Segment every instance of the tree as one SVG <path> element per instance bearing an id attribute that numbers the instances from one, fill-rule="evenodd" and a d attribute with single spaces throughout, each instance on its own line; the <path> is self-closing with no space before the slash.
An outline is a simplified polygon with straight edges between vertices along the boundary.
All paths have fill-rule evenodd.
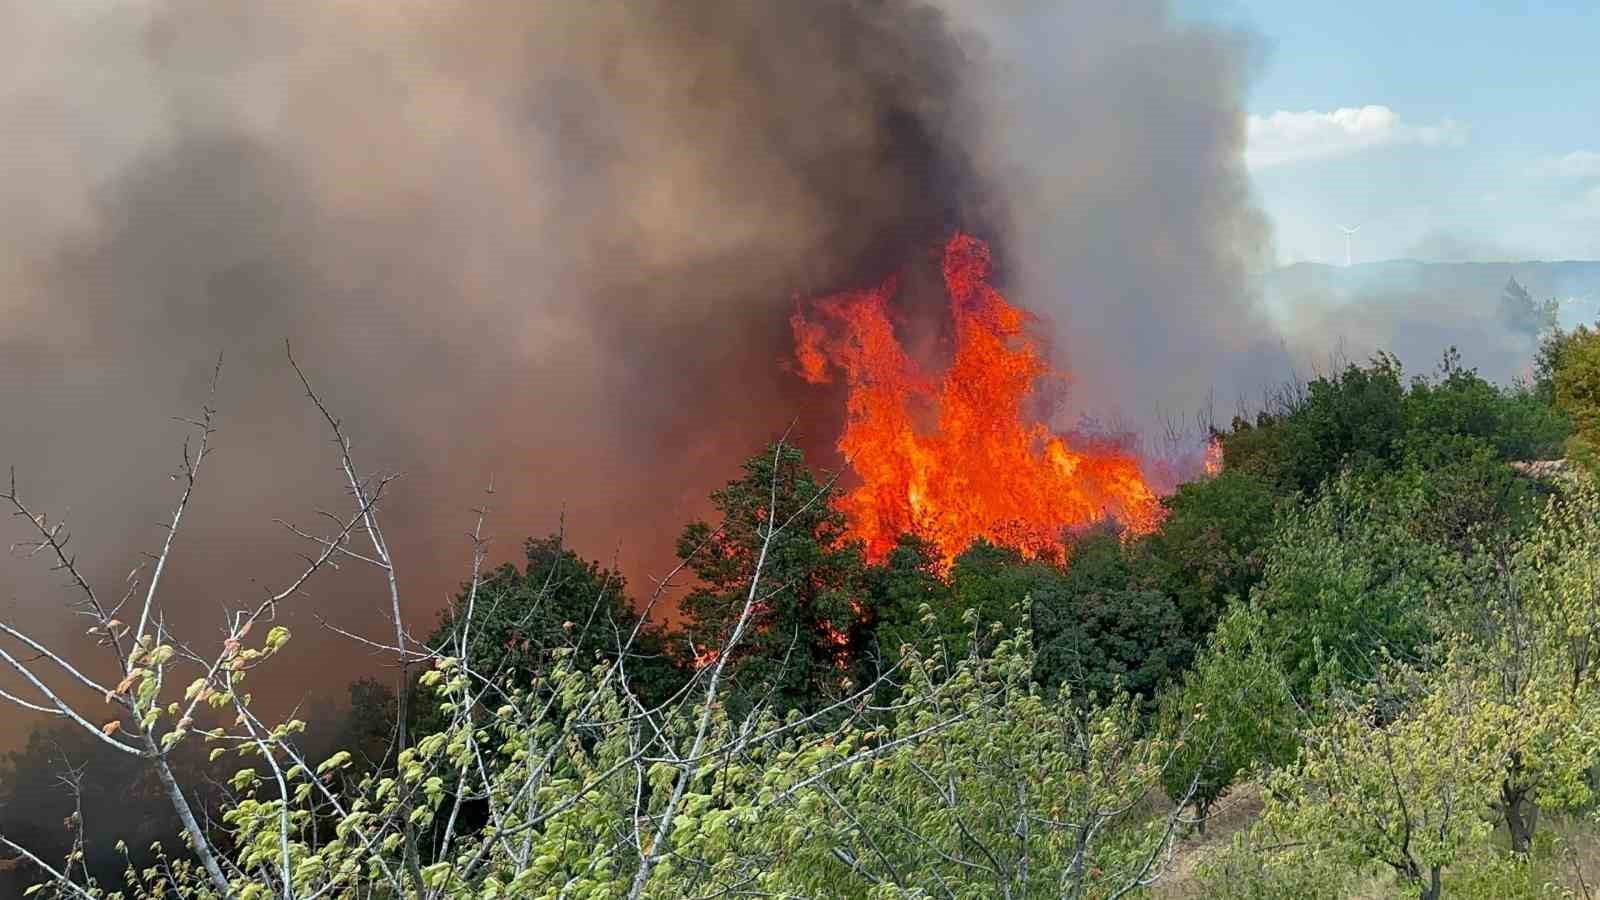
<path id="1" fill-rule="evenodd" d="M 74 859 L 69 867 L 101 884 L 115 884 L 127 865 L 148 865 L 156 861 L 150 847 L 158 843 L 178 847 L 182 827 L 155 773 L 139 760 L 111 750 L 72 724 L 48 724 L 31 731 L 24 746 L 0 759 L 0 834 L 48 860 Z M 189 789 L 197 807 L 216 811 L 221 797 L 217 791 L 201 789 L 214 775 L 201 751 L 192 746 L 172 756 L 173 771 Z M 21 897 L 24 887 L 41 879 L 42 872 L 37 866 L 0 867 L 0 894 Z"/>
<path id="2" fill-rule="evenodd" d="M 1569 430 L 1562 416 L 1527 390 L 1497 387 L 1483 379 L 1475 370 L 1462 366 L 1459 352 L 1453 347 L 1446 350 L 1433 379 L 1413 378 L 1403 400 L 1407 449 L 1452 435 L 1472 438 L 1493 448 L 1494 453 L 1502 460 L 1544 459 L 1557 455 Z"/>
<path id="3" fill-rule="evenodd" d="M 1369 475 L 1394 471 L 1403 465 L 1409 452 L 1452 436 L 1470 437 L 1487 444 L 1501 460 L 1547 458 L 1556 452 L 1569 431 L 1564 416 L 1540 399 L 1539 390 L 1499 389 L 1462 365 L 1459 353 L 1453 347 L 1446 352 L 1435 376 L 1402 382 L 1399 361 L 1381 353 L 1365 367 L 1350 365 L 1338 374 L 1313 380 L 1302 388 L 1281 391 L 1272 411 L 1261 413 L 1254 424 L 1236 418 L 1233 430 L 1221 437 L 1226 471 L 1252 475 L 1267 481 L 1276 491 L 1310 496 L 1330 477 L 1344 470 Z M 1565 354 L 1547 343 L 1541 359 Z"/>
<path id="4" fill-rule="evenodd" d="M 328 754 L 343 749 L 353 754 L 360 772 L 372 772 L 392 765 L 391 752 L 393 748 L 399 704 L 393 685 L 368 676 L 354 681 L 347 686 L 349 706 L 338 734 L 327 749 Z M 418 716 L 409 725 L 416 728 Z"/>
<path id="5" fill-rule="evenodd" d="M 1585 340 L 1592 330 L 1581 324 L 1571 332 L 1557 327 L 1553 329 L 1541 340 L 1534 359 L 1532 394 L 1538 400 L 1548 406 L 1556 406 L 1554 374 L 1560 368 L 1564 351 L 1575 342 Z"/>
<path id="6" fill-rule="evenodd" d="M 1439 900 L 1442 873 L 1490 828 L 1481 812 L 1492 802 L 1499 761 L 1484 742 L 1475 701 L 1461 681 L 1447 677 L 1430 683 L 1425 673 L 1402 669 L 1389 673 L 1381 691 L 1339 692 L 1330 705 L 1330 718 L 1306 733 L 1304 747 L 1296 763 L 1273 774 L 1263 825 L 1284 840 L 1306 842 L 1319 853 L 1336 854 L 1353 864 L 1376 862 L 1387 866 L 1420 900 Z"/>
<path id="7" fill-rule="evenodd" d="M 1047 562 L 1025 559 L 1019 551 L 980 538 L 954 560 L 949 577 L 954 596 L 953 610 L 958 617 L 971 612 L 971 620 L 982 626 L 976 630 L 970 625 L 948 631 L 944 650 L 956 659 L 964 658 L 975 646 L 981 652 L 989 652 L 999 638 L 1012 635 L 1027 624 L 1022 618 L 1021 599 L 1051 590 L 1061 572 Z"/>
<path id="8" fill-rule="evenodd" d="M 761 570 L 767 587 L 758 598 L 750 632 L 733 663 L 734 692 L 744 704 L 769 703 L 779 710 L 815 710 L 845 689 L 845 682 L 861 683 L 852 666 L 864 641 L 859 604 L 866 597 L 861 547 L 849 539 L 844 516 L 829 503 L 829 484 L 819 481 L 806 467 L 799 449 L 775 446 L 771 452 L 750 458 L 743 466 L 745 475 L 711 494 L 722 521 L 715 527 L 703 521 L 690 524 L 677 541 L 678 554 L 700 582 L 682 601 L 686 635 L 696 648 L 713 649 L 723 644 L 739 617 L 754 572 Z M 763 545 L 764 530 L 775 526 L 781 530 L 769 548 Z"/>
<path id="9" fill-rule="evenodd" d="M 631 643 L 629 672 L 635 679 L 633 687 L 657 702 L 669 695 L 681 684 L 662 633 L 642 618 L 621 574 L 594 561 L 586 561 L 566 546 L 560 533 L 525 541 L 525 567 L 506 564 L 483 576 L 474 596 L 468 585 L 461 590 L 425 643 L 457 653 L 456 637 L 465 630 L 471 653 L 487 676 L 526 688 L 534 674 L 549 666 L 553 653 L 564 649 L 585 663 L 614 658 L 619 648 Z M 469 603 L 474 604 L 471 629 L 463 629 Z"/>
<path id="10" fill-rule="evenodd" d="M 1540 808 L 1579 806 L 1593 798 L 1587 772 L 1600 751 L 1600 687 L 1596 678 L 1596 649 L 1600 649 L 1600 590 L 1594 575 L 1600 568 L 1600 493 L 1591 482 L 1581 483 L 1548 504 L 1536 529 L 1513 554 L 1486 552 L 1477 559 L 1474 576 L 1482 624 L 1464 631 L 1455 658 L 1462 677 L 1471 680 L 1482 714 L 1491 723 L 1486 733 L 1503 765 L 1494 808 L 1506 826 L 1513 851 L 1525 854 L 1531 845 Z"/>
<path id="11" fill-rule="evenodd" d="M 1512 276 L 1503 288 L 1498 311 L 1501 319 L 1512 329 L 1530 335 L 1537 335 L 1555 326 L 1559 304 L 1554 300 L 1539 302 L 1535 300 L 1530 292 Z"/>
<path id="12" fill-rule="evenodd" d="M 930 541 L 911 534 L 903 535 L 882 563 L 868 568 L 865 577 L 872 621 L 872 647 L 869 652 L 881 670 L 898 663 L 904 654 L 902 648 L 917 647 L 926 649 L 935 646 L 940 639 L 957 640 L 966 632 L 952 586 L 940 573 L 942 559 L 938 547 Z"/>
<path id="13" fill-rule="evenodd" d="M 1568 454 L 1593 468 L 1600 464 L 1600 332 L 1581 328 L 1566 337 L 1557 354 L 1552 379 L 1556 406 L 1572 421 L 1573 433 L 1568 445 Z"/>
<path id="14" fill-rule="evenodd" d="M 748 852 L 784 861 L 760 887 L 776 896 L 1111 898 L 1127 896 L 1155 882 L 1168 867 L 1180 816 L 1179 809 L 1147 815 L 1134 812 L 1170 764 L 1174 743 L 1143 728 L 1137 702 L 1123 694 L 1092 703 L 1068 691 L 1050 699 L 1032 683 L 1031 636 L 1025 628 L 983 654 L 974 653 L 948 667 L 943 653 L 914 659 L 903 702 L 915 702 L 917 710 L 876 739 L 885 751 L 829 780 L 806 800 L 777 808 Z M 937 738 L 916 739 L 936 728 Z"/>
<path id="15" fill-rule="evenodd" d="M 1520 533 L 1531 521 L 1537 487 L 1532 480 L 1520 477 L 1483 439 L 1455 434 L 1419 434 L 1408 440 L 1403 463 L 1399 471 L 1388 479 L 1390 491 L 1406 498 L 1414 516 L 1411 530 L 1418 538 L 1464 558 L 1472 554 L 1479 541 L 1490 535 Z"/>
<path id="16" fill-rule="evenodd" d="M 1197 645 L 1209 634 L 1231 598 L 1246 598 L 1262 577 L 1268 543 L 1278 516 L 1279 501 L 1268 482 L 1252 473 L 1226 469 L 1214 477 L 1186 483 L 1164 502 L 1167 512 L 1160 528 L 1138 546 L 1153 571 L 1154 585 L 1171 596 L 1183 620 L 1186 639 Z"/>
<path id="17" fill-rule="evenodd" d="M 1140 584 L 1120 536 L 1102 530 L 1080 536 L 1071 546 L 1066 571 L 1052 570 L 1031 589 L 1033 631 L 1037 644 L 1035 679 L 1049 689 L 1062 689 L 1084 701 L 1127 693 L 1147 703 L 1193 654 L 1177 610 L 1168 595 Z"/>
<path id="18" fill-rule="evenodd" d="M 1337 376 L 1316 379 L 1307 385 L 1305 401 L 1285 422 L 1283 474 L 1288 486 L 1311 496 L 1325 480 L 1347 466 L 1359 469 L 1393 460 L 1405 428 L 1400 364 L 1395 357 L 1379 353 L 1366 368 L 1351 364 Z"/>
<path id="19" fill-rule="evenodd" d="M 1353 684 L 1376 676 L 1376 661 L 1384 654 L 1410 661 L 1436 635 L 1428 600 L 1451 574 L 1451 562 L 1436 548 L 1418 539 L 1410 530 L 1412 516 L 1405 497 L 1397 495 L 1385 482 L 1365 481 L 1346 475 L 1333 479 L 1306 507 L 1290 512 L 1270 546 L 1262 582 L 1250 599 L 1263 617 L 1266 645 L 1274 649 L 1295 697 L 1302 702 L 1327 688 L 1327 678 Z"/>
<path id="20" fill-rule="evenodd" d="M 1240 603 L 1223 618 L 1192 670 L 1185 673 L 1183 682 L 1162 696 L 1161 717 L 1164 732 L 1184 737 L 1164 778 L 1167 795 L 1177 797 L 1189 790 L 1202 831 L 1212 806 L 1230 789 L 1241 774 L 1259 766 L 1265 768 L 1290 764 L 1299 746 L 1300 715 L 1273 648 L 1265 644 L 1262 612 Z"/>

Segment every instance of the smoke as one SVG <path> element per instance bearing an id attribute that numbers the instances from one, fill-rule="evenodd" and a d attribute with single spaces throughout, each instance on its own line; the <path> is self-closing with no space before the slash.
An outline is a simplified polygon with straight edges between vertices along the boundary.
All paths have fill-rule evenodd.
<path id="1" fill-rule="evenodd" d="M 1531 378 L 1531 365 L 1539 343 L 1563 308 L 1556 298 L 1584 296 L 1600 283 L 1600 265 L 1592 263 L 1471 263 L 1400 260 L 1347 267 L 1301 264 L 1275 271 L 1261 281 L 1267 304 L 1276 311 L 1283 338 L 1306 370 L 1326 370 L 1343 360 L 1361 362 L 1379 349 L 1395 354 L 1410 373 L 1425 375 L 1434 371 L 1447 347 L 1458 348 L 1463 362 L 1491 381 L 1505 385 Z"/>
<path id="2" fill-rule="evenodd" d="M 69 510 L 82 565 L 112 594 L 139 552 L 157 546 L 184 427 L 170 420 L 212 402 L 221 428 L 167 583 L 168 615 L 194 641 L 213 639 L 221 608 L 282 583 L 302 548 L 272 520 L 312 524 L 315 510 L 344 508 L 335 457 L 282 357 L 287 338 L 343 417 L 365 466 L 404 473 L 386 510 L 411 620 L 421 632 L 466 571 L 471 508 L 492 474 L 501 554 L 562 521 L 583 553 L 618 558 L 639 585 L 665 570 L 673 536 L 743 457 L 789 426 L 827 463 L 840 406 L 783 369 L 795 299 L 864 284 L 922 259 L 955 227 L 991 240 L 1009 296 L 1042 316 L 1074 381 L 1065 411 L 1186 409 L 1277 358 L 1248 281 L 1268 242 L 1244 175 L 1242 98 L 1253 50 L 1244 36 L 1178 23 L 1165 2 L 931 3 L 914 0 L 606 0 L 512 4 L 207 0 L 51 4 L 0 0 L 0 459 L 15 466 L 24 495 L 51 511 Z M 306 664 L 276 675 L 286 696 L 339 683 L 378 663 L 347 651 L 330 656 L 315 617 L 376 634 L 383 587 L 377 575 L 348 566 L 285 609 Z M 16 560 L 2 569 L 9 616 L 72 648 L 58 580 Z M 217 353 L 226 356 L 217 396 L 206 393 Z"/>
<path id="3" fill-rule="evenodd" d="M 1256 48 L 1248 35 L 1174 23 L 1166 3 L 962 2 L 961 18 L 985 35 L 992 50 L 978 66 L 979 119 L 964 134 L 984 173 L 1007 201 L 1003 272 L 1012 278 L 1009 296 L 1051 320 L 1059 355 L 1076 382 L 1065 412 L 1109 416 L 1149 426 L 1156 415 L 1194 411 L 1214 392 L 1227 397 L 1285 370 L 1283 351 L 1262 313 L 1251 277 L 1272 258 L 1267 223 L 1253 204 L 1243 162 L 1246 117 L 1243 102 Z"/>

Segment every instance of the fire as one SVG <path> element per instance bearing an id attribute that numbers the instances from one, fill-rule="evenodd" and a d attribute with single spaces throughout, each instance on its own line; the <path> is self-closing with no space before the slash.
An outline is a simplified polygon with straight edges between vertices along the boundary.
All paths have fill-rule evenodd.
<path id="1" fill-rule="evenodd" d="M 1018 548 L 1028 556 L 1056 557 L 1065 530 L 1114 517 L 1133 531 L 1149 531 L 1158 521 L 1160 506 L 1133 456 L 1113 447 L 1073 444 L 1030 414 L 1030 401 L 1040 381 L 1059 377 L 1025 329 L 1031 317 L 990 286 L 991 256 L 986 243 L 959 233 L 944 248 L 942 272 L 952 318 L 954 353 L 942 375 L 924 372 L 898 339 L 889 307 L 900 286 L 894 278 L 875 288 L 815 300 L 792 319 L 798 373 L 813 383 L 825 383 L 839 372 L 848 387 L 847 424 L 837 445 L 861 483 L 838 501 L 872 560 L 883 559 L 902 533 L 916 533 L 935 542 L 948 562 L 979 537 Z"/>
<path id="2" fill-rule="evenodd" d="M 1222 472 L 1224 464 L 1224 458 L 1223 447 L 1220 439 L 1214 436 L 1208 443 L 1203 457 L 1203 470 L 1206 476 L 1215 476 Z"/>

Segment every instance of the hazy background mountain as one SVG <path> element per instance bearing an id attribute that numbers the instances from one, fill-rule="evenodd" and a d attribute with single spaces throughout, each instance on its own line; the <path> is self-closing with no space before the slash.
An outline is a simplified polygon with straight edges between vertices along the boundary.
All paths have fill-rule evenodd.
<path id="1" fill-rule="evenodd" d="M 1600 261 L 1430 262 L 1402 259 L 1343 266 L 1301 262 L 1264 273 L 1257 281 L 1267 308 L 1277 321 L 1294 358 L 1317 370 L 1341 356 L 1359 360 L 1381 348 L 1396 353 L 1412 373 L 1432 370 L 1442 347 L 1457 346 L 1466 362 L 1494 381 L 1507 382 L 1527 373 L 1532 354 L 1551 314 L 1564 329 L 1600 319 Z"/>

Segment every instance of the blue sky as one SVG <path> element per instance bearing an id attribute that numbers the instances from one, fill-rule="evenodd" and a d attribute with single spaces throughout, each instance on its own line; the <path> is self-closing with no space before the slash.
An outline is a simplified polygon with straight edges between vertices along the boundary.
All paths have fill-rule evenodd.
<path id="1" fill-rule="evenodd" d="M 1522 3 L 1427 0 L 1294 0 L 1193 0 L 1179 4 L 1189 16 L 1245 27 L 1259 35 L 1260 55 L 1250 95 L 1252 174 L 1261 204 L 1275 223 L 1277 261 L 1343 261 L 1344 245 L 1337 223 L 1363 226 L 1353 243 L 1356 261 L 1409 256 L 1438 259 L 1600 258 L 1600 0 Z"/>

